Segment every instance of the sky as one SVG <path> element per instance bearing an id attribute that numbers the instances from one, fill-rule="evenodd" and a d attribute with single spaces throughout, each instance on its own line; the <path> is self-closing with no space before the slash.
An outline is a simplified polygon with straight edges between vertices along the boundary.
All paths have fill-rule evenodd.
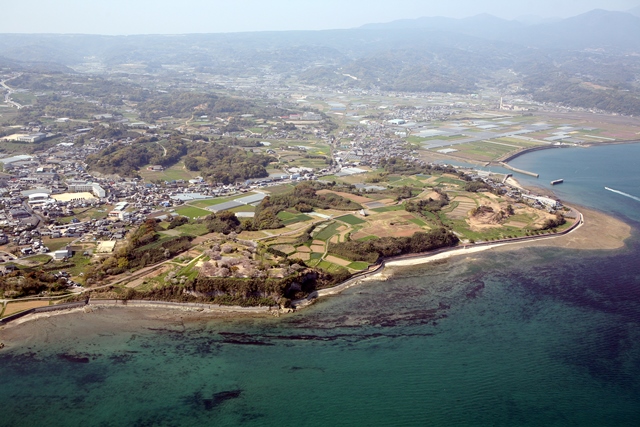
<path id="1" fill-rule="evenodd" d="M 387 22 L 399 19 L 408 19 L 426 16 L 442 16 L 462 18 L 482 13 L 487 13 L 507 19 L 513 19 L 525 15 L 535 15 L 547 18 L 563 18 L 580 14 L 596 8 L 625 11 L 640 5 L 640 0 L 355 0 L 13 0 L 4 0 L 0 6 L 1 20 L 0 33 L 71 33 L 117 35 L 140 34 L 169 34 L 331 29 L 354 28 L 367 23 Z"/>

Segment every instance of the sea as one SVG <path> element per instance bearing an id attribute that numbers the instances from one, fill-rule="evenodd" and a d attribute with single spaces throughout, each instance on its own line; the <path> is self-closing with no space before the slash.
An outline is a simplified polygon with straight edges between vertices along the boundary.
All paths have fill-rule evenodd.
<path id="1" fill-rule="evenodd" d="M 516 175 L 522 183 L 552 189 L 562 200 L 602 211 L 628 222 L 634 229 L 624 248 L 613 250 L 572 250 L 549 247 L 527 247 L 511 250 L 487 251 L 413 267 L 396 268 L 387 281 L 371 281 L 320 301 L 305 310 L 279 318 L 187 320 L 147 318 L 130 309 L 109 309 L 96 312 L 61 315 L 19 326 L 28 336 L 0 350 L 0 426 L 423 426 L 640 426 L 640 144 L 547 150 L 528 154 L 511 161 L 512 166 L 541 174 L 539 179 Z M 563 184 L 551 187 L 550 180 L 565 179 Z"/>

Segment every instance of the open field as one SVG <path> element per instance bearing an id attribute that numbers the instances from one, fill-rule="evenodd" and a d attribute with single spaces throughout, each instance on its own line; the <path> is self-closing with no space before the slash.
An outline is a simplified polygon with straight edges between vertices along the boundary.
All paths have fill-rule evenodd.
<path id="1" fill-rule="evenodd" d="M 293 190 L 294 186 L 290 184 L 281 184 L 283 185 L 272 186 L 267 188 L 265 191 L 271 194 L 277 195 L 284 194 L 291 192 Z"/>
<path id="2" fill-rule="evenodd" d="M 246 193 L 238 194 L 232 196 L 224 197 L 219 197 L 211 199 L 192 201 L 188 202 L 188 205 L 200 208 L 206 208 L 238 199 L 256 194 L 256 192 L 250 192 Z"/>
<path id="3" fill-rule="evenodd" d="M 349 214 L 350 215 L 346 215 L 339 217 L 335 218 L 338 220 L 346 223 L 353 226 L 354 225 L 362 224 L 366 223 L 366 221 L 353 215 Z"/>
<path id="4" fill-rule="evenodd" d="M 149 171 L 146 167 L 140 168 L 140 176 L 147 182 L 152 182 L 157 180 L 164 181 L 168 181 L 187 180 L 195 178 L 197 176 L 197 172 L 188 171 L 184 166 L 184 162 L 178 162 L 178 163 L 162 171 Z"/>
<path id="5" fill-rule="evenodd" d="M 374 200 L 370 198 L 366 197 L 343 192 L 328 190 L 321 190 L 316 193 L 319 194 L 331 194 L 331 193 L 335 194 L 359 204 L 371 202 L 375 201 Z"/>
<path id="6" fill-rule="evenodd" d="M 328 241 L 332 236 L 338 232 L 338 231 L 343 225 L 334 221 L 319 231 L 314 237 L 315 239 L 324 241 Z"/>
<path id="7" fill-rule="evenodd" d="M 176 213 L 188 217 L 192 219 L 206 216 L 212 213 L 206 210 L 190 206 L 186 206 L 182 207 L 176 209 Z"/>
<path id="8" fill-rule="evenodd" d="M 278 218 L 282 221 L 285 226 L 288 225 L 304 222 L 313 219 L 309 216 L 301 213 L 296 214 L 287 211 L 283 211 L 277 214 Z"/>
<path id="9" fill-rule="evenodd" d="M 447 215 L 453 219 L 462 219 L 468 216 L 470 210 L 477 206 L 476 202 L 472 199 L 467 197 L 455 197 L 452 202 L 457 204 L 455 208 Z"/>
<path id="10" fill-rule="evenodd" d="M 208 230 L 205 224 L 197 224 L 185 224 L 181 226 L 174 228 L 173 230 L 178 232 L 178 235 L 182 235 L 182 236 L 186 235 L 199 236 L 207 234 Z"/>
<path id="11" fill-rule="evenodd" d="M 25 302 L 11 302 L 7 303 L 6 307 L 3 313 L 3 317 L 20 312 L 34 308 L 45 307 L 50 305 L 48 301 L 27 301 Z"/>

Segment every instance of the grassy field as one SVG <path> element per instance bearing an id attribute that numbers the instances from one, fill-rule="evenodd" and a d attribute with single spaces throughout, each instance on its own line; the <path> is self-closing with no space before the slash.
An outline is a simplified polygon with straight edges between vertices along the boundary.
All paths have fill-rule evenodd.
<path id="1" fill-rule="evenodd" d="M 211 214 L 211 212 L 206 210 L 197 208 L 192 206 L 179 207 L 181 208 L 176 209 L 176 213 L 188 217 L 192 219 L 199 218 Z"/>
<path id="2" fill-rule="evenodd" d="M 365 262 L 352 262 L 352 263 L 348 265 L 348 268 L 359 271 L 367 269 L 369 266 L 369 264 Z"/>
<path id="3" fill-rule="evenodd" d="M 157 180 L 165 181 L 184 180 L 194 179 L 197 175 L 197 172 L 192 172 L 185 169 L 183 161 L 178 163 L 162 171 L 150 171 L 145 168 L 141 168 L 140 175 L 144 181 L 149 182 Z"/>
<path id="4" fill-rule="evenodd" d="M 337 233 L 337 229 L 342 226 L 341 225 L 340 223 L 333 222 L 335 223 L 332 223 L 327 226 L 316 235 L 314 237 L 315 239 L 325 241 L 329 240 L 331 237 Z"/>
<path id="5" fill-rule="evenodd" d="M 232 196 L 224 197 L 220 197 L 212 199 L 201 200 L 190 202 L 189 201 L 189 205 L 194 206 L 200 208 L 204 208 L 224 203 L 241 198 L 249 196 L 256 194 L 255 192 L 249 192 Z"/>
<path id="6" fill-rule="evenodd" d="M 65 247 L 72 242 L 76 238 L 65 238 L 49 239 L 47 238 L 43 240 L 44 245 L 48 247 L 50 251 L 54 251 L 59 250 Z"/>
<path id="7" fill-rule="evenodd" d="M 200 236 L 208 233 L 207 227 L 203 224 L 197 224 L 185 224 L 174 229 L 178 231 L 181 236 L 187 235 L 196 236 Z"/>
<path id="8" fill-rule="evenodd" d="M 423 227 L 427 226 L 426 222 L 423 221 L 423 220 L 416 218 L 409 220 L 411 222 L 421 227 Z"/>
<path id="9" fill-rule="evenodd" d="M 312 218 L 304 214 L 300 213 L 294 213 L 286 211 L 282 211 L 277 214 L 278 218 L 282 221 L 285 226 L 292 224 L 311 220 Z"/>
<path id="10" fill-rule="evenodd" d="M 280 185 L 269 187 L 265 190 L 267 191 L 271 194 L 277 195 L 284 194 L 291 192 L 293 190 L 294 186 L 290 184 L 282 184 L 284 185 Z"/>
<path id="11" fill-rule="evenodd" d="M 424 188 L 430 186 L 420 180 L 416 179 L 412 177 L 408 177 L 403 179 L 395 180 L 392 182 L 392 186 L 396 187 L 400 187 L 404 186 L 413 187 Z"/>
<path id="12" fill-rule="evenodd" d="M 474 160 L 489 161 L 496 159 L 508 153 L 518 150 L 518 147 L 516 147 L 483 141 L 455 145 L 455 149 L 460 150 L 456 154 L 457 156 L 464 157 Z"/>
<path id="13" fill-rule="evenodd" d="M 85 257 L 80 253 L 76 253 L 69 261 L 73 263 L 75 267 L 68 268 L 67 270 L 72 277 L 79 277 L 80 273 L 83 273 L 91 262 L 91 257 Z"/>
<path id="14" fill-rule="evenodd" d="M 323 260 L 318 263 L 316 267 L 326 271 L 330 273 L 335 273 L 339 271 L 344 268 L 335 264 Z"/>
<path id="15" fill-rule="evenodd" d="M 370 209 L 373 211 L 378 213 L 389 212 L 405 210 L 403 205 L 395 205 L 393 206 L 389 206 L 378 208 Z"/>
<path id="16" fill-rule="evenodd" d="M 366 223 L 366 221 L 357 217 L 353 215 L 349 214 L 350 215 L 347 215 L 336 218 L 338 220 L 346 223 L 350 225 L 357 225 Z"/>
<path id="17" fill-rule="evenodd" d="M 465 182 L 461 180 L 449 177 L 444 176 L 437 179 L 436 178 L 436 183 L 440 184 L 445 183 L 458 185 L 462 186 L 465 185 Z"/>

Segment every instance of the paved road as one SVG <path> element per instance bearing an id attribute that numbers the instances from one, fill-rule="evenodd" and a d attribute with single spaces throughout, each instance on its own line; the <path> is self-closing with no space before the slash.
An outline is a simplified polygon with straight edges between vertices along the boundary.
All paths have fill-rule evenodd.
<path id="1" fill-rule="evenodd" d="M 23 106 L 15 101 L 11 100 L 11 95 L 16 91 L 9 86 L 5 83 L 11 80 L 21 76 L 21 74 L 18 75 L 11 78 L 0 81 L 0 85 L 8 92 L 5 95 L 5 102 L 10 105 L 14 106 L 15 108 L 19 109 L 23 108 Z"/>

